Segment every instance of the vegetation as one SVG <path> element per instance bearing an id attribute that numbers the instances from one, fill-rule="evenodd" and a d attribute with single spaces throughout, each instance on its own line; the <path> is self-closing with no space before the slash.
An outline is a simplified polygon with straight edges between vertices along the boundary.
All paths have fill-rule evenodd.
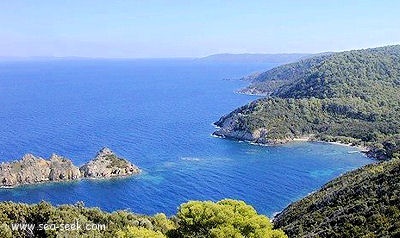
<path id="1" fill-rule="evenodd" d="M 282 85 L 291 83 L 307 76 L 308 70 L 313 66 L 321 62 L 328 57 L 332 53 L 325 53 L 323 54 L 318 54 L 312 57 L 303 59 L 297 62 L 283 65 L 272 69 L 265 72 L 252 75 L 244 78 L 247 79 L 251 79 L 252 83 L 250 86 L 240 91 L 244 93 L 247 91 L 257 90 L 258 94 L 270 94 Z"/>
<path id="2" fill-rule="evenodd" d="M 200 238 L 217 237 L 224 237 L 228 238 L 235 237 L 256 237 L 260 238 L 279 237 L 286 237 L 284 233 L 280 230 L 273 230 L 272 225 L 267 217 L 260 215 L 250 206 L 241 201 L 238 201 L 226 199 L 216 203 L 210 202 L 202 202 L 194 201 L 181 205 L 177 215 L 179 227 L 179 232 L 182 237 L 196 237 Z"/>
<path id="3" fill-rule="evenodd" d="M 378 164 L 372 164 L 346 174 L 332 181 L 326 185 L 319 191 L 310 195 L 303 199 L 292 204 L 276 217 L 274 222 L 277 227 L 282 229 L 287 233 L 289 237 L 400 237 L 400 159 L 393 159 L 393 160 L 382 162 Z"/>
<path id="4" fill-rule="evenodd" d="M 181 205 L 176 216 L 168 218 L 163 214 L 157 214 L 153 216 L 138 215 L 127 211 L 118 211 L 111 213 L 104 212 L 97 208 L 85 208 L 81 202 L 74 205 L 66 205 L 55 207 L 45 202 L 33 205 L 18 203 L 6 202 L 0 203 L 0 237 L 4 238 L 13 237 L 90 237 L 153 238 L 172 237 L 176 238 L 191 237 L 251 237 L 258 238 L 271 237 L 275 238 L 286 237 L 281 230 L 273 230 L 272 225 L 268 218 L 257 214 L 253 208 L 241 201 L 229 200 L 223 200 L 217 203 L 209 202 L 192 201 Z M 35 224 L 35 229 L 13 229 L 13 224 Z M 79 224 L 80 229 L 62 229 L 61 224 Z M 86 225 L 92 228 L 94 223 L 99 229 L 86 229 Z M 51 225 L 48 229 L 43 229 L 43 224 Z"/>
<path id="5" fill-rule="evenodd" d="M 140 237 L 157 238 L 165 238 L 166 236 L 160 232 L 158 231 L 154 231 L 146 228 L 140 227 L 135 227 L 129 226 L 125 229 L 117 232 L 117 237 L 122 238 L 136 238 Z"/>
<path id="6" fill-rule="evenodd" d="M 250 92 L 260 91 L 265 93 L 271 91 L 270 97 L 255 101 L 236 110 L 230 114 L 220 119 L 216 124 L 222 128 L 225 121 L 230 118 L 236 118 L 231 130 L 237 130 L 246 131 L 251 133 L 259 129 L 265 129 L 268 133 L 262 134 L 269 139 L 284 139 L 312 135 L 321 140 L 348 142 L 365 145 L 371 147 L 370 154 L 382 159 L 399 156 L 400 142 L 400 82 L 400 46 L 389 46 L 379 48 L 344 52 L 319 56 L 275 68 L 259 75 L 249 89 Z"/>
<path id="7" fill-rule="evenodd" d="M 111 161 L 111 164 L 108 165 L 107 168 L 114 168 L 112 167 L 124 168 L 128 163 L 125 159 L 121 158 L 120 158 L 114 154 L 109 154 L 111 155 L 106 155 L 105 158 L 110 161 Z"/>
<path id="8" fill-rule="evenodd" d="M 343 142 L 371 147 L 369 154 L 381 159 L 393 158 L 391 160 L 369 165 L 344 175 L 325 185 L 322 189 L 291 205 L 276 217 L 274 221 L 275 226 L 283 230 L 290 237 L 400 237 L 400 71 L 400 46 L 389 46 L 379 48 L 353 51 L 324 55 L 275 68 L 259 75 L 253 79 L 253 83 L 244 92 L 269 94 L 269 97 L 257 100 L 246 105 L 221 118 L 216 124 L 221 127 L 219 134 L 235 138 L 236 135 L 251 134 L 255 141 L 261 137 L 262 141 L 282 140 L 305 136 L 311 136 L 319 140 Z"/>

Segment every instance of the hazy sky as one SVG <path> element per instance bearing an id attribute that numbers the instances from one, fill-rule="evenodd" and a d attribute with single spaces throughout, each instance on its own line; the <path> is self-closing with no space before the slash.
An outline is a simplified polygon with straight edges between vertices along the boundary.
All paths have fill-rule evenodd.
<path id="1" fill-rule="evenodd" d="M 317 0 L 313 1 L 302 0 L 250 1 L 215 1 L 200 0 L 196 1 L 150 0 L 135 1 L 85 0 L 68 1 L 54 0 L 0 0 L 0 56 L 77 56 L 100 57 L 195 57 L 224 52 L 235 53 L 275 53 L 335 51 L 371 47 L 400 43 L 400 1 L 373 0 L 353 1 Z"/>

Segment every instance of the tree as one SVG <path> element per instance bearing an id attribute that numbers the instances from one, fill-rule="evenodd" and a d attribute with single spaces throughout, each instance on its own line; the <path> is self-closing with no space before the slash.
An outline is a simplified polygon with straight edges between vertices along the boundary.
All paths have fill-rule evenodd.
<path id="1" fill-rule="evenodd" d="M 120 231 L 117 232 L 117 237 L 120 238 L 167 238 L 160 232 L 154 231 L 146 228 L 140 227 L 128 227 L 124 230 Z"/>
<path id="2" fill-rule="evenodd" d="M 177 216 L 179 220 L 179 224 L 178 233 L 183 237 L 219 237 L 247 237 L 251 238 L 286 237 L 281 230 L 274 230 L 272 224 L 266 216 L 258 215 L 254 208 L 241 201 L 226 199 L 216 203 L 209 201 L 202 202 L 200 201 L 191 201 L 180 206 Z"/>

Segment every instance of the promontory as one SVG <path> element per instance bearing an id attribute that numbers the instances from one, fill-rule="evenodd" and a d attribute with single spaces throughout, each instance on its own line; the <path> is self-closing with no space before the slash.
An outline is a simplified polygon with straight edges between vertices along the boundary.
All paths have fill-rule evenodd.
<path id="1" fill-rule="evenodd" d="M 264 144 L 277 143 L 282 143 L 299 138 L 310 138 L 317 140 L 357 145 L 369 148 L 368 155 L 380 159 L 386 159 L 400 156 L 400 45 L 391 46 L 369 49 L 357 50 L 321 55 L 302 60 L 295 63 L 280 66 L 260 74 L 252 80 L 252 84 L 240 92 L 249 94 L 259 93 L 267 96 L 241 107 L 222 117 L 214 124 L 220 128 L 213 134 L 221 137 L 247 141 Z"/>

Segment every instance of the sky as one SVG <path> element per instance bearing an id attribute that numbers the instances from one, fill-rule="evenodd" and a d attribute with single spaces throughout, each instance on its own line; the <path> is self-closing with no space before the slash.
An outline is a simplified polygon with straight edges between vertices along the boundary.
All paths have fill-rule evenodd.
<path id="1" fill-rule="evenodd" d="M 218 53 L 312 53 L 367 48 L 387 45 L 400 44 L 400 18 L 399 13 L 400 1 L 374 0 L 318 0 L 234 1 L 202 0 L 196 1 L 184 0 L 180 1 L 170 0 L 113 1 L 107 0 L 71 0 L 67 1 L 55 0 L 0 0 L 0 56 L 22 57 L 41 56 L 49 56 L 64 57 L 69 56 L 115 58 L 155 58 L 178 57 L 200 57 Z"/>

